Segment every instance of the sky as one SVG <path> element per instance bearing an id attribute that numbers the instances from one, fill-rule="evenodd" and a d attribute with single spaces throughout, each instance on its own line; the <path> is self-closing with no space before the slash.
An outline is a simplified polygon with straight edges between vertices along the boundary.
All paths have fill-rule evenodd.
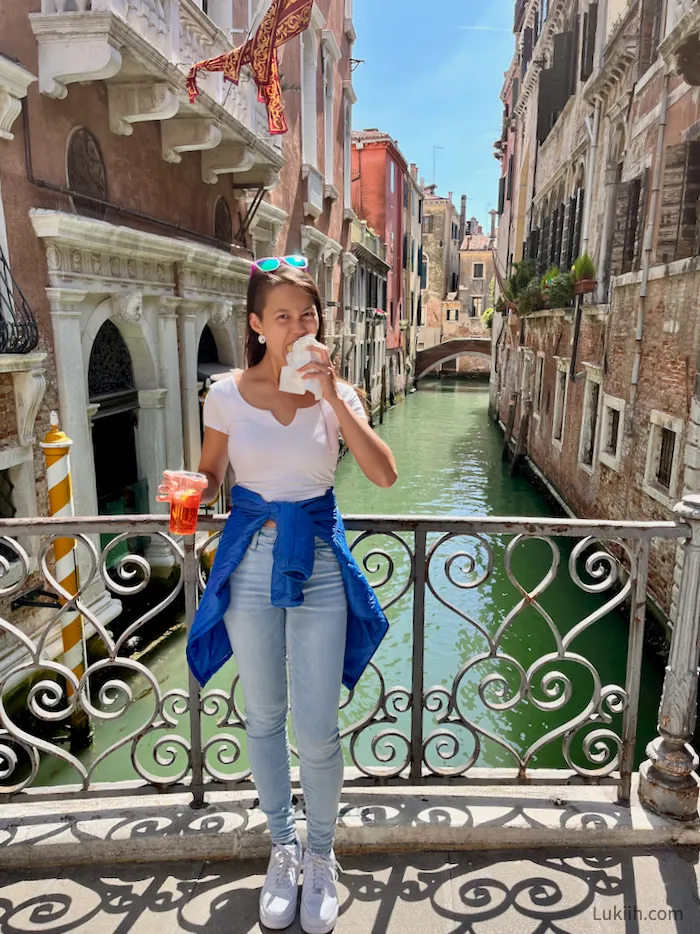
<path id="1" fill-rule="evenodd" d="M 394 137 L 408 163 L 415 162 L 428 185 L 435 179 L 441 196 L 453 191 L 453 201 L 459 211 L 461 193 L 467 195 L 467 217 L 476 216 L 488 231 L 490 208 L 496 207 L 500 166 L 493 156 L 493 142 L 501 136 L 502 110 L 499 93 L 514 50 L 513 24 L 514 0 L 353 0 L 353 15 L 357 38 L 352 57 L 364 60 L 352 74 L 358 101 L 353 110 L 353 128 L 378 128 Z M 445 147 L 435 151 L 436 172 L 433 180 L 433 146 Z"/>

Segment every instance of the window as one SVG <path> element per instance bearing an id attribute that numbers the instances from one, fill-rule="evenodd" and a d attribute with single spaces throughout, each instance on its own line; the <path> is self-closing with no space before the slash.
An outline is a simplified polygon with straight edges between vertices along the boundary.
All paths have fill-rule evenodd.
<path id="1" fill-rule="evenodd" d="M 681 450 L 680 440 L 683 427 L 683 420 L 652 409 L 650 420 L 650 427 L 643 489 L 648 495 L 668 508 L 675 506 Z"/>
<path id="2" fill-rule="evenodd" d="M 615 229 L 613 234 L 611 258 L 611 275 L 620 275 L 640 268 L 643 244 L 644 203 L 648 177 L 648 171 L 628 182 L 619 184 L 616 205 Z"/>
<path id="3" fill-rule="evenodd" d="M 668 263 L 689 257 L 700 251 L 700 243 L 697 235 L 700 216 L 698 209 L 698 198 L 700 194 L 700 140 L 690 140 L 668 147 L 665 154 L 662 203 L 656 252 L 657 262 Z"/>
<path id="4" fill-rule="evenodd" d="M 423 234 L 432 234 L 434 231 L 434 217 L 431 215 L 425 215 L 423 219 Z"/>
<path id="5" fill-rule="evenodd" d="M 404 208 L 408 209 L 409 205 L 409 188 L 408 184 L 407 179 L 404 178 L 403 183 L 404 181 Z"/>
<path id="6" fill-rule="evenodd" d="M 83 198 L 74 197 L 73 202 L 76 212 L 104 218 L 106 209 L 96 202 L 107 200 L 107 186 L 105 168 L 99 144 L 96 138 L 86 128 L 79 128 L 70 139 L 67 157 L 67 187 L 87 197 Z"/>
<path id="7" fill-rule="evenodd" d="M 473 263 L 473 273 L 472 278 L 477 279 L 484 279 L 484 263 Z"/>
<path id="8" fill-rule="evenodd" d="M 419 198 L 418 205 L 418 219 L 419 223 L 422 223 L 423 219 L 423 200 Z"/>
<path id="9" fill-rule="evenodd" d="M 407 269 L 408 261 L 408 234 L 404 232 L 403 240 L 402 263 L 404 269 Z"/>
<path id="10" fill-rule="evenodd" d="M 227 244 L 231 244 L 233 240 L 233 228 L 232 219 L 229 207 L 225 199 L 221 196 L 216 203 L 215 212 L 214 231 L 216 239 L 222 243 Z"/>
<path id="11" fill-rule="evenodd" d="M 554 446 L 561 450 L 563 443 L 564 420 L 566 407 L 568 387 L 567 382 L 567 374 L 568 362 L 564 360 L 557 360 L 557 369 L 555 390 L 554 413 L 552 431 L 552 442 Z"/>
<path id="12" fill-rule="evenodd" d="M 601 462 L 612 469 L 618 471 L 621 463 L 622 437 L 622 428 L 624 421 L 625 401 L 605 394 L 603 398 L 600 448 L 598 457 Z"/>
<path id="13" fill-rule="evenodd" d="M 310 27 L 299 37 L 302 45 L 301 92 L 302 155 L 302 162 L 316 168 L 318 160 L 317 129 L 317 60 L 318 48 L 317 31 Z"/>
<path id="14" fill-rule="evenodd" d="M 324 135 L 324 176 L 326 185 L 333 186 L 334 182 L 334 152 L 335 134 L 334 93 L 336 54 L 334 49 L 326 40 L 326 35 L 324 31 L 324 37 L 322 58 L 323 78 Z"/>
<path id="15" fill-rule="evenodd" d="M 352 102 L 346 97 L 344 105 L 344 204 L 345 210 L 352 210 L 352 205 Z"/>
<path id="16" fill-rule="evenodd" d="M 600 397 L 600 385 L 602 378 L 602 372 L 598 368 L 590 370 L 587 376 L 584 393 L 583 413 L 579 449 L 579 463 L 586 468 L 593 469 Z"/>
<path id="17" fill-rule="evenodd" d="M 598 3 L 589 3 L 587 12 L 584 13 L 583 24 L 583 36 L 581 58 L 581 78 L 584 82 L 591 76 L 594 66 L 594 59 L 596 39 L 598 10 Z"/>
<path id="18" fill-rule="evenodd" d="M 395 169 L 395 165 L 392 161 L 390 164 L 390 192 L 393 194 L 395 191 L 395 177 L 396 173 Z"/>
<path id="19" fill-rule="evenodd" d="M 483 296 L 474 296 L 472 299 L 472 316 L 478 316 L 480 317 L 483 312 L 483 304 L 484 300 Z"/>
<path id="20" fill-rule="evenodd" d="M 536 365 L 534 403 L 535 414 L 538 418 L 541 411 L 542 402 L 544 371 L 544 354 L 540 352 L 537 357 Z"/>
<path id="21" fill-rule="evenodd" d="M 451 313 L 450 309 L 447 309 L 446 314 L 446 320 L 449 321 L 450 321 Z"/>

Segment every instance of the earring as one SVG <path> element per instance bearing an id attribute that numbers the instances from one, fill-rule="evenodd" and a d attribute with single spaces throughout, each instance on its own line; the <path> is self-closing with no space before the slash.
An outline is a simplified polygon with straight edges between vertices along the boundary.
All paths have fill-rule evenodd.
<path id="1" fill-rule="evenodd" d="M 262 334 L 261 333 L 258 337 L 258 341 L 259 343 L 264 345 L 266 343 L 266 339 L 264 335 Z"/>

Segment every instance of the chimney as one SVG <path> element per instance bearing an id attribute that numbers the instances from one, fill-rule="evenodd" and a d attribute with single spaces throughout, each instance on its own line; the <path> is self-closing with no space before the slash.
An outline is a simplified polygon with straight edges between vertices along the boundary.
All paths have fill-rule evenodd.
<path id="1" fill-rule="evenodd" d="M 460 248 L 465 236 L 466 218 L 467 196 L 463 194 L 461 197 L 461 204 L 459 228 L 459 240 Z"/>
<path id="2" fill-rule="evenodd" d="M 448 193 L 447 199 L 450 203 L 452 201 L 452 197 L 453 193 L 451 191 L 449 192 Z"/>
<path id="3" fill-rule="evenodd" d="M 493 246 L 495 244 L 497 232 L 496 223 L 496 219 L 499 213 L 493 209 L 489 212 L 491 219 L 491 228 L 489 240 L 490 240 L 490 246 Z"/>
<path id="4" fill-rule="evenodd" d="M 410 167 L 410 171 L 412 179 L 417 182 L 418 180 L 418 168 L 416 164 L 411 164 Z"/>

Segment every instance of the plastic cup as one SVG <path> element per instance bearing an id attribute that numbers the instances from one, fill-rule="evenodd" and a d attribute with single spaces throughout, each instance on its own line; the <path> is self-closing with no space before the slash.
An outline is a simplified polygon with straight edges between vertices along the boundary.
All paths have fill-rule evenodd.
<path id="1" fill-rule="evenodd" d="M 183 535 L 194 534 L 196 530 L 199 510 L 203 490 L 208 486 L 208 478 L 200 473 L 181 471 L 168 471 L 166 475 L 167 479 L 168 492 L 166 497 L 170 504 L 170 514 L 169 531 L 174 534 Z"/>

